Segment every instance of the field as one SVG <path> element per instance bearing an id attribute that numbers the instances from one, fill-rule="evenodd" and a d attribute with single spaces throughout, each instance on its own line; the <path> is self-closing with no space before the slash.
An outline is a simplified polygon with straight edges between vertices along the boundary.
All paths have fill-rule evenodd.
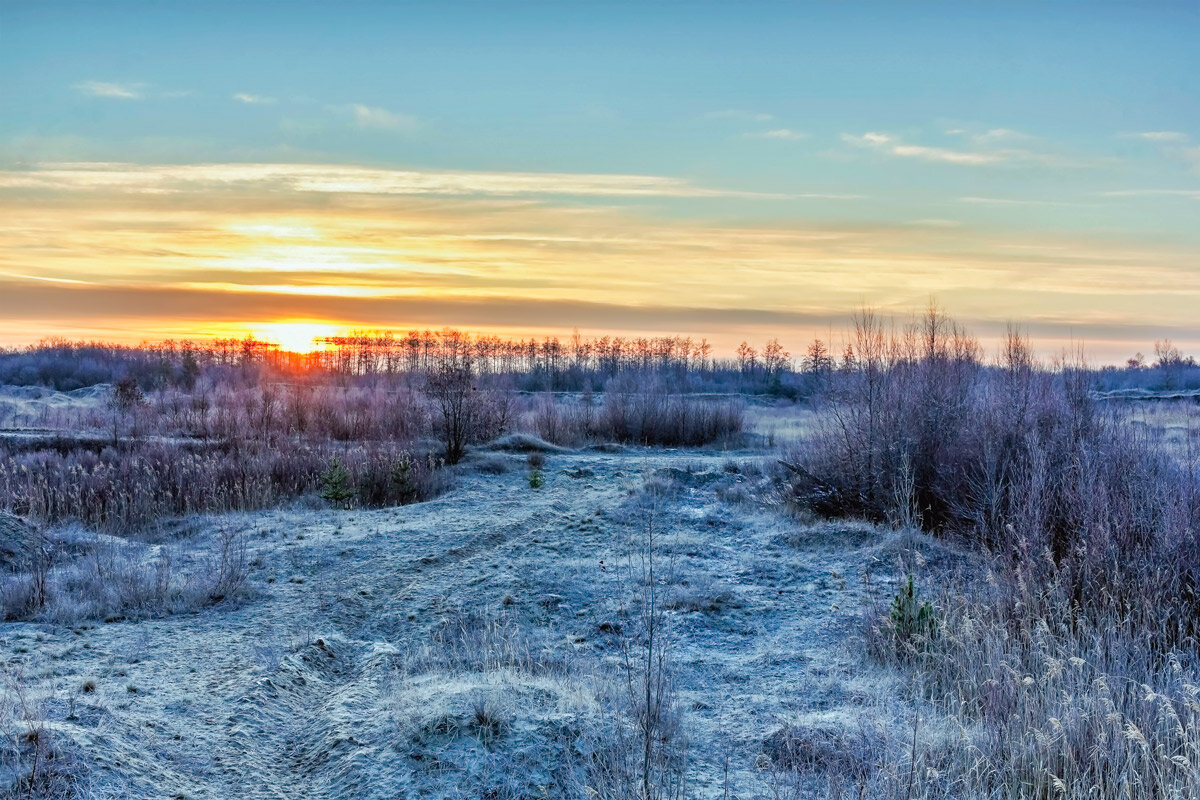
<path id="1" fill-rule="evenodd" d="M 1086 400 L 1068 370 L 985 369 L 938 355 L 873 357 L 861 346 L 862 362 L 829 390 L 805 400 L 608 387 L 604 392 L 500 393 L 493 385 L 463 396 L 501 414 L 469 413 L 458 458 L 449 459 L 454 430 L 434 388 L 368 384 L 308 388 L 303 397 L 325 410 L 297 429 L 298 406 L 262 381 L 154 389 L 122 408 L 118 388 L 4 388 L 7 505 L 22 516 L 0 516 L 0 551 L 4 556 L 0 784 L 10 797 L 159 798 L 910 798 L 1193 797 L 1200 788 L 1200 694 L 1193 609 L 1197 405 L 1189 398 L 1152 402 Z M 147 465 L 156 453 L 194 465 L 175 485 Z M 72 488 L 105 480 L 92 495 Z"/>
<path id="2" fill-rule="evenodd" d="M 530 490 L 520 455 L 488 456 L 488 473 L 467 468 L 454 489 L 429 503 L 380 511 L 283 511 L 199 521 L 180 538 L 144 548 L 200 549 L 231 524 L 246 532 L 249 574 L 240 599 L 196 614 L 60 626 L 9 624 L 5 636 L 6 661 L 43 705 L 44 719 L 100 796 L 275 797 L 582 796 L 594 753 L 621 760 L 619 722 L 631 709 L 620 675 L 643 598 L 637 583 L 649 517 L 658 520 L 653 549 L 663 572 L 672 741 L 691 794 L 720 795 L 724 785 L 765 788 L 758 763 L 764 739 L 788 724 L 851 732 L 868 709 L 883 712 L 895 690 L 887 673 L 868 665 L 852 644 L 865 602 L 889 595 L 902 542 L 888 535 L 880 545 L 860 526 L 827 529 L 832 538 L 800 543 L 802 529 L 762 499 L 758 452 L 677 451 L 667 454 L 637 451 L 549 455 L 542 488 Z"/>

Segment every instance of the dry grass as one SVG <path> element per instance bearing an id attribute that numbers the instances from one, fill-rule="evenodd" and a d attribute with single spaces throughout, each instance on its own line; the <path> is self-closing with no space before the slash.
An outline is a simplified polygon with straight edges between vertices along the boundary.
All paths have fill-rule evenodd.
<path id="1" fill-rule="evenodd" d="M 915 634 L 899 630 L 886 609 L 877 609 L 869 619 L 868 641 L 873 655 L 907 675 L 919 715 L 908 744 L 893 732 L 873 778 L 861 788 L 873 797 L 958 798 L 1186 798 L 1200 793 L 1200 670 L 1197 665 L 1200 630 L 1200 499 L 1192 429 L 1165 446 L 1149 426 L 1131 424 L 1125 409 L 1095 403 L 1083 364 L 1067 360 L 1048 370 L 1035 363 L 1021 337 L 1011 336 L 999 366 L 984 367 L 972 339 L 936 313 L 900 334 L 886 331 L 867 314 L 858 322 L 855 371 L 843 376 L 829 426 L 789 462 L 795 496 L 807 508 L 828 515 L 852 515 L 900 526 L 917 526 L 992 554 L 988 584 L 961 581 L 934 601 L 936 624 Z"/>
<path id="2" fill-rule="evenodd" d="M 534 407 L 529 424 L 537 434 L 547 441 L 575 447 L 588 442 L 616 442 L 649 446 L 692 447 L 733 440 L 744 431 L 744 408 L 740 402 L 701 398 L 671 393 L 653 384 L 643 385 L 627 380 L 610 381 L 601 403 L 597 403 L 587 396 L 580 400 L 558 400 L 551 396 L 542 397 Z"/>
<path id="3" fill-rule="evenodd" d="M 6 620 L 36 620 L 70 625 L 85 619 L 117 620 L 186 612 L 245 597 L 249 566 L 245 537 L 232 527 L 223 527 L 203 545 L 193 542 L 188 546 L 198 550 L 184 570 L 177 567 L 177 555 L 165 546 L 148 547 L 135 542 L 123 542 L 93 537 L 79 531 L 78 541 L 69 547 L 60 540 L 55 545 L 65 550 L 46 575 L 44 592 L 37 594 L 32 574 L 18 573 L 0 579 L 0 611 Z"/>
<path id="4" fill-rule="evenodd" d="M 897 646 L 887 618 L 873 624 L 869 638 L 875 655 L 911 676 L 911 687 L 923 711 L 949 729 L 951 747 L 932 747 L 922 741 L 914 748 L 913 797 L 980 798 L 1187 798 L 1200 792 L 1200 677 L 1193 653 L 1165 652 L 1155 645 L 1150 612 L 1131 617 L 1080 615 L 1070 602 L 1069 584 L 1042 570 L 1019 570 L 1015 576 L 993 580 L 993 598 L 982 601 L 977 587 L 945 595 L 938 600 L 942 623 L 933 639 Z M 905 796 L 908 788 L 893 784 L 889 795 Z"/>

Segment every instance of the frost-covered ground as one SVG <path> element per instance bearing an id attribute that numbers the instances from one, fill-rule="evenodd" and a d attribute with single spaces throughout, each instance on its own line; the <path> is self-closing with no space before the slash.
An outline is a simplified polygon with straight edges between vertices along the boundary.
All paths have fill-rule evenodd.
<path id="1" fill-rule="evenodd" d="M 474 453 L 449 493 L 423 504 L 380 510 L 287 510 L 191 520 L 139 545 L 148 559 L 165 546 L 179 555 L 210 548 L 219 530 L 234 527 L 246 536 L 251 575 L 244 595 L 200 610 L 153 618 L 59 624 L 0 624 L 0 654 L 11 680 L 19 678 L 36 722 L 48 726 L 58 753 L 93 796 L 132 798 L 333 798 L 585 796 L 587 762 L 607 746 L 622 712 L 622 653 L 629 642 L 640 591 L 628 570 L 651 547 L 662 578 L 680 722 L 678 743 L 686 742 L 688 796 L 772 796 L 763 742 L 787 724 L 828 737 L 892 733 L 909 719 L 893 675 L 868 663 L 859 635 L 864 607 L 894 595 L 898 560 L 915 539 L 851 524 L 808 527 L 781 512 L 759 468 L 770 452 L 626 450 L 549 453 L 542 488 L 531 489 L 523 454 Z M 32 723 L 9 720 L 10 732 Z"/>
<path id="2" fill-rule="evenodd" d="M 112 387 L 107 384 L 99 384 L 68 392 L 61 392 L 41 386 L 22 386 L 0 385 L 0 429 L 35 428 L 39 426 L 54 426 L 66 415 L 83 412 L 102 406 L 111 397 Z"/>

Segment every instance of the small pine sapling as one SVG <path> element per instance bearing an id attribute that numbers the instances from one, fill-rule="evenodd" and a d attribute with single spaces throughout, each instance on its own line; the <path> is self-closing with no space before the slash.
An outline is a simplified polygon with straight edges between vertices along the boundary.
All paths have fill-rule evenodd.
<path id="1" fill-rule="evenodd" d="M 913 576 L 910 572 L 906 582 L 894 598 L 890 613 L 890 618 L 896 643 L 901 646 L 916 642 L 924 643 L 934 638 L 937 632 L 938 624 L 937 613 L 928 601 L 922 602 L 919 597 L 915 585 Z"/>
<path id="2" fill-rule="evenodd" d="M 350 475 L 339 459 L 335 458 L 330 462 L 329 467 L 320 479 L 321 487 L 320 496 L 325 500 L 335 506 L 348 509 L 353 495 L 350 484 Z"/>
<path id="3" fill-rule="evenodd" d="M 404 456 L 394 465 L 390 475 L 393 489 L 397 498 L 401 504 L 408 504 L 414 502 L 418 499 L 418 488 L 413 476 L 412 462 L 408 456 Z"/>

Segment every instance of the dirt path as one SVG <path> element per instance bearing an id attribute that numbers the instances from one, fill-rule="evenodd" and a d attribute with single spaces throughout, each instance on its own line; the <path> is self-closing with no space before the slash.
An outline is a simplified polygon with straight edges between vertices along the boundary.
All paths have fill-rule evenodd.
<path id="1" fill-rule="evenodd" d="M 504 785 L 511 796 L 556 796 L 565 752 L 580 748 L 579 723 L 603 711 L 589 676 L 611 673 L 617 663 L 620 613 L 630 599 L 621 568 L 639 531 L 639 489 L 648 475 L 667 487 L 655 513 L 661 523 L 657 557 L 670 566 L 672 651 L 690 756 L 689 782 L 697 796 L 722 796 L 727 762 L 739 797 L 753 797 L 765 787 L 757 763 L 764 738 L 785 724 L 849 724 L 890 695 L 888 679 L 865 665 L 854 637 L 864 603 L 889 592 L 878 544 L 860 528 L 811 537 L 746 491 L 756 481 L 727 465 L 757 461 L 762 454 L 691 451 L 586 452 L 548 456 L 545 487 L 532 491 L 518 456 L 504 475 L 466 471 L 453 491 L 427 504 L 374 511 L 276 511 L 236 518 L 250 539 L 255 597 L 242 605 L 163 619 L 80 626 L 5 625 L 0 637 L 4 659 L 39 691 L 52 697 L 46 716 L 76 747 L 96 796 L 208 798 L 350 798 L 462 795 L 473 787 Z M 465 735 L 474 704 L 494 702 L 505 721 L 499 741 Z M 463 640 L 471 624 L 491 617 L 506 620 L 504 632 Z M 447 630 L 462 646 L 446 657 Z M 518 638 L 525 649 L 518 658 L 505 649 Z M 570 666 L 521 670 L 525 664 Z"/>

